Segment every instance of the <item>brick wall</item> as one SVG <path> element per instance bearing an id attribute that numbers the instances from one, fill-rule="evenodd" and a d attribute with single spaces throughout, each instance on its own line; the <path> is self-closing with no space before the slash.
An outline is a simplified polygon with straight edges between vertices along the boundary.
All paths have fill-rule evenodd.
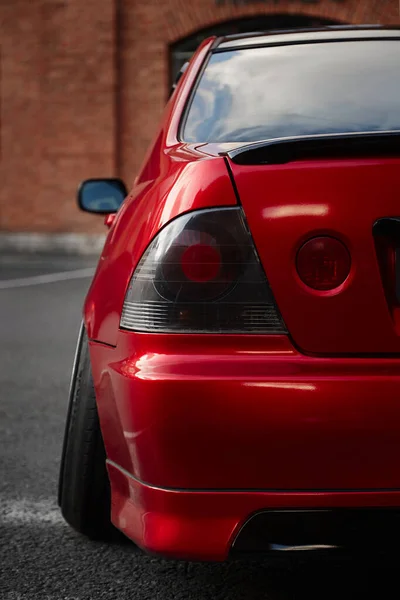
<path id="1" fill-rule="evenodd" d="M 63 0 L 14 0 L 0 3 L 0 56 L 1 60 L 0 87 L 1 134 L 0 141 L 0 231 L 103 232 L 102 220 L 80 213 L 75 207 L 75 189 L 80 180 L 87 177 L 121 175 L 130 186 L 139 167 L 145 150 L 153 136 L 168 92 L 168 75 L 169 45 L 203 28 L 232 19 L 264 14 L 303 14 L 350 23 L 400 23 L 398 0 L 289 0 L 254 2 L 219 0 Z"/>
<path id="2" fill-rule="evenodd" d="M 115 122 L 115 63 L 114 59 L 115 45 L 114 0 L 14 0 L 0 3 L 0 42 L 1 64 L 0 104 L 1 108 L 0 171 L 0 229 L 4 231 L 104 231 L 98 218 L 77 212 L 74 199 L 77 182 L 89 175 L 102 175 L 114 172 Z"/>

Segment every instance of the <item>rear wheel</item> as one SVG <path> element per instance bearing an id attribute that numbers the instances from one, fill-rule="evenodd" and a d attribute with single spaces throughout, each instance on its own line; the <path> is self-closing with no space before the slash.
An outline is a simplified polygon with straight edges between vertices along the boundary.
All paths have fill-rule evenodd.
<path id="1" fill-rule="evenodd" d="M 77 531 L 93 539 L 110 539 L 116 531 L 110 521 L 110 487 L 106 467 L 106 456 L 99 421 L 89 356 L 87 335 L 82 324 L 78 341 L 71 381 L 69 403 L 59 478 L 58 500 L 64 519 Z"/>

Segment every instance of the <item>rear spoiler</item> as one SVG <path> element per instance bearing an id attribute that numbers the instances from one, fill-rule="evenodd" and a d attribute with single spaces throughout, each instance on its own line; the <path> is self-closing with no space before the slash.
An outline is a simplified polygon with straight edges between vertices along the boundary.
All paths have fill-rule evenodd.
<path id="1" fill-rule="evenodd" d="M 327 134 L 272 139 L 245 145 L 225 153 L 234 163 L 244 165 L 282 164 L 301 159 L 358 157 L 387 155 L 400 157 L 400 130 L 387 131 Z"/>

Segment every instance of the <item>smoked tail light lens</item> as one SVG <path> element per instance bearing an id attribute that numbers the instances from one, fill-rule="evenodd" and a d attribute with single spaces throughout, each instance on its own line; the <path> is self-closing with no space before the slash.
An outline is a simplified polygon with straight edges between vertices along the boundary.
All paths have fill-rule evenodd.
<path id="1" fill-rule="evenodd" d="M 180 216 L 165 226 L 150 244 L 144 253 L 132 277 L 125 298 L 120 324 L 121 328 L 142 332 L 187 333 L 240 333 L 285 334 L 286 330 L 257 254 L 241 208 L 230 208 L 201 210 Z"/>

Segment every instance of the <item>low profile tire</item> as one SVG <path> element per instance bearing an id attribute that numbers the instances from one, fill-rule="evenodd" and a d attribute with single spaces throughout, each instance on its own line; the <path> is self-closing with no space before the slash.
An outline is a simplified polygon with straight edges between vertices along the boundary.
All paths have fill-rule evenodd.
<path id="1" fill-rule="evenodd" d="M 111 540 L 117 533 L 110 520 L 110 486 L 106 466 L 106 456 L 99 421 L 89 356 L 87 335 L 82 324 L 79 336 L 71 381 L 67 419 L 65 431 L 59 478 L 58 501 L 63 517 L 74 529 L 92 539 Z"/>

